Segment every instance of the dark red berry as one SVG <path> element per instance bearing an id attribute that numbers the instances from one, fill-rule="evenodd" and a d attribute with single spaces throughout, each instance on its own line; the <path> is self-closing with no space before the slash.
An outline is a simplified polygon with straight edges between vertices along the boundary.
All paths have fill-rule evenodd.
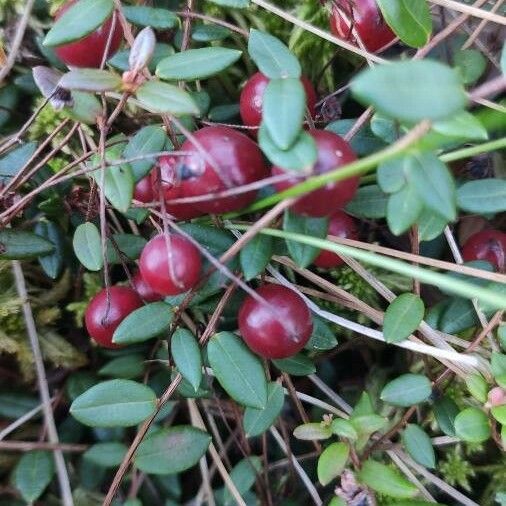
<path id="1" fill-rule="evenodd" d="M 303 299 L 294 291 L 281 285 L 265 284 L 255 291 L 267 303 L 263 303 L 250 296 L 246 298 L 239 312 L 239 330 L 244 340 L 251 349 L 260 356 L 270 359 L 278 359 L 285 358 L 295 355 L 306 345 L 312 333 L 312 320 L 310 311 Z"/>
<path id="2" fill-rule="evenodd" d="M 257 72 L 247 81 L 241 93 L 240 100 L 240 113 L 244 125 L 254 127 L 258 127 L 262 119 L 262 114 L 263 96 L 269 82 L 269 78 L 260 72 Z M 307 103 L 307 107 L 312 117 L 314 117 L 316 108 L 317 96 L 312 84 L 305 76 L 301 76 L 301 80 L 306 92 Z"/>
<path id="3" fill-rule="evenodd" d="M 331 216 L 329 222 L 328 235 L 354 240 L 358 239 L 358 227 L 355 219 L 348 215 L 344 211 L 340 210 Z M 333 252 L 323 249 L 313 263 L 318 267 L 325 268 L 335 268 L 345 263 L 340 256 Z"/>
<path id="4" fill-rule="evenodd" d="M 133 277 L 133 286 L 138 295 L 146 302 L 155 302 L 163 299 L 162 295 L 154 291 L 146 282 L 143 278 L 139 270 Z"/>
<path id="5" fill-rule="evenodd" d="M 153 291 L 166 296 L 181 294 L 192 288 L 199 280 L 201 268 L 201 256 L 198 250 L 189 240 L 182 236 L 176 235 L 165 236 L 160 234 L 149 241 L 142 251 L 140 259 L 140 271 L 143 278 Z"/>
<path id="6" fill-rule="evenodd" d="M 166 212 L 173 216 L 176 220 L 189 220 L 202 215 L 202 212 L 197 209 L 194 205 L 188 203 L 178 204 L 171 203 L 171 201 L 182 197 L 182 187 L 178 179 L 177 168 L 178 158 L 166 155 L 159 158 L 157 164 L 157 168 L 151 172 L 151 182 L 156 201 L 159 197 L 159 189 L 161 184 L 162 193 L 165 201 L 165 206 Z"/>
<path id="7" fill-rule="evenodd" d="M 117 346 L 112 341 L 114 332 L 121 322 L 131 313 L 142 306 L 142 301 L 138 294 L 129 287 L 117 286 L 109 287 L 109 302 L 106 288 L 93 297 L 86 310 L 85 315 L 85 322 L 87 330 L 90 336 L 100 345 L 107 348 L 116 348 Z"/>
<path id="8" fill-rule="evenodd" d="M 354 196 L 359 184 L 359 177 L 351 177 L 341 181 L 329 183 L 301 198 L 291 207 L 295 213 L 313 217 L 329 216 L 346 205 Z M 329 131 L 311 130 L 310 134 L 315 139 L 318 151 L 318 157 L 310 175 L 319 175 L 333 170 L 356 160 L 355 154 L 347 142 L 339 136 Z M 304 179 L 300 177 L 294 176 L 286 180 L 275 184 L 277 190 L 282 191 L 301 183 Z M 273 175 L 279 175 L 289 173 L 280 167 L 275 166 L 272 171 Z"/>
<path id="9" fill-rule="evenodd" d="M 482 260 L 490 262 L 499 272 L 506 272 L 506 233 L 496 230 L 483 230 L 471 236 L 465 243 L 462 250 L 462 254 L 465 261 Z"/>
<path id="10" fill-rule="evenodd" d="M 192 153 L 190 155 L 181 157 L 178 163 L 178 170 L 181 178 L 182 196 L 189 197 L 215 193 L 252 183 L 266 177 L 268 173 L 261 151 L 258 147 L 249 137 L 230 128 L 221 126 L 214 126 L 201 129 L 194 133 L 194 137 L 204 151 L 204 154 L 189 138 L 183 145 L 181 151 Z M 249 192 L 195 203 L 195 207 L 204 213 L 222 213 L 240 209 L 248 205 L 255 199 L 256 191 Z"/>
<path id="11" fill-rule="evenodd" d="M 366 49 L 371 52 L 376 52 L 394 40 L 396 36 L 385 21 L 377 4 L 376 0 L 337 0 L 333 9 L 331 20 L 331 29 L 335 36 L 339 38 L 356 44 L 357 43 L 352 31 L 355 30 L 360 38 Z"/>
<path id="12" fill-rule="evenodd" d="M 100 67 L 107 45 L 108 39 L 112 29 L 112 17 L 110 17 L 98 28 L 92 33 L 77 41 L 56 47 L 55 51 L 58 57 L 68 66 L 81 67 L 96 68 Z M 111 57 L 118 50 L 122 40 L 122 29 L 118 19 L 116 21 L 111 40 L 107 57 Z M 55 18 L 59 19 L 63 14 L 67 10 L 76 3 L 76 0 L 70 0 L 57 11 Z"/>
<path id="13" fill-rule="evenodd" d="M 134 196 L 133 194 L 134 199 L 139 201 L 143 203 L 150 203 L 154 201 L 155 197 L 151 180 L 151 177 L 148 175 L 143 178 L 136 183 L 134 190 Z"/>

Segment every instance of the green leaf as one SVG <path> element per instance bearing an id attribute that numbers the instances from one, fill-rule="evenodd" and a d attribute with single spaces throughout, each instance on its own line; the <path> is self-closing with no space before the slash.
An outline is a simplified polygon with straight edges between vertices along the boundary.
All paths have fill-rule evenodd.
<path id="1" fill-rule="evenodd" d="M 156 75 L 162 79 L 173 80 L 195 80 L 208 78 L 219 73 L 237 61 L 241 57 L 242 52 L 238 50 L 220 47 L 205 47 L 207 48 L 191 49 L 175 54 L 164 59 L 157 65 Z"/>
<path id="2" fill-rule="evenodd" d="M 227 28 L 222 26 L 210 24 L 200 24 L 193 27 L 191 38 L 195 41 L 200 42 L 205 42 L 220 41 L 225 39 L 233 33 Z"/>
<path id="3" fill-rule="evenodd" d="M 462 111 L 455 116 L 448 119 L 442 120 L 435 122 L 432 127 L 435 132 L 450 137 L 462 138 L 468 140 L 488 140 L 488 134 L 486 129 L 480 121 L 472 114 L 466 111 Z"/>
<path id="4" fill-rule="evenodd" d="M 120 165 L 115 165 L 107 166 L 104 170 L 104 186 L 102 189 L 102 180 L 101 169 L 95 171 L 91 174 L 99 187 L 103 190 L 108 201 L 118 210 L 122 212 L 127 212 L 131 204 L 134 190 L 134 181 L 131 169 L 127 163 Z M 108 161 L 114 160 L 113 156 L 116 158 L 116 153 L 110 157 Z"/>
<path id="5" fill-rule="evenodd" d="M 493 214 L 506 211 L 506 180 L 494 178 L 466 182 L 457 189 L 457 204 L 460 209 L 467 212 L 484 215 L 489 214 Z"/>
<path id="6" fill-rule="evenodd" d="M 305 347 L 305 349 L 316 351 L 327 351 L 336 347 L 338 342 L 333 331 L 324 319 L 314 315 L 313 320 L 313 330 L 309 341 Z"/>
<path id="7" fill-rule="evenodd" d="M 456 417 L 459 412 L 458 406 L 456 404 L 451 398 L 445 396 L 435 401 L 434 406 L 434 415 L 439 427 L 443 433 L 449 436 L 456 436 L 454 422 Z"/>
<path id="8" fill-rule="evenodd" d="M 456 417 L 454 422 L 456 435 L 464 441 L 472 443 L 481 443 L 489 439 L 491 435 L 491 431 L 488 419 L 485 413 L 479 409 L 471 407 L 460 412 Z"/>
<path id="9" fill-rule="evenodd" d="M 34 233 L 15 229 L 4 229 L 0 231 L 0 259 L 6 259 L 10 260 L 21 259 L 30 259 L 40 257 L 48 254 L 54 251 L 54 247 L 52 243 L 46 239 Z"/>
<path id="10" fill-rule="evenodd" d="M 53 478 L 54 472 L 54 461 L 51 453 L 43 451 L 30 451 L 22 456 L 14 469 L 13 484 L 21 494 L 24 500 L 31 504 L 40 497 Z"/>
<path id="11" fill-rule="evenodd" d="M 407 157 L 403 156 L 401 157 L 397 157 L 382 163 L 378 166 L 377 173 L 377 182 L 382 191 L 386 193 L 395 193 L 400 191 L 404 187 L 406 183 L 405 166 Z"/>
<path id="12" fill-rule="evenodd" d="M 359 188 L 352 201 L 348 203 L 345 209 L 347 213 L 351 214 L 359 218 L 379 219 L 386 217 L 387 211 L 388 195 L 384 193 L 378 185 L 368 185 Z"/>
<path id="13" fill-rule="evenodd" d="M 448 221 L 438 214 L 426 209 L 423 209 L 417 221 L 418 229 L 418 233 L 420 241 L 430 241 L 441 235 L 443 233 L 444 229 L 448 223 Z"/>
<path id="14" fill-rule="evenodd" d="M 9 178 L 15 176 L 19 171 L 30 159 L 37 149 L 37 143 L 31 142 L 22 145 L 19 147 L 10 151 L 0 159 L 0 183 L 4 182 Z"/>
<path id="15" fill-rule="evenodd" d="M 199 109 L 190 95 L 176 86 L 158 81 L 152 80 L 145 83 L 137 90 L 136 95 L 141 104 L 149 111 L 155 113 L 169 113 L 178 116 L 187 114 L 194 115 L 199 115 Z"/>
<path id="16" fill-rule="evenodd" d="M 98 375 L 101 376 L 111 377 L 121 379 L 133 379 L 142 376 L 144 369 L 144 356 L 140 354 L 129 354 L 127 355 L 118 357 L 108 362 L 98 371 Z"/>
<path id="17" fill-rule="evenodd" d="M 255 29 L 251 29 L 248 43 L 248 51 L 252 59 L 262 73 L 271 79 L 290 78 L 301 78 L 301 66 L 294 54 L 277 38 L 267 33 Z"/>
<path id="18" fill-rule="evenodd" d="M 328 227 L 328 218 L 315 218 L 298 215 L 288 210 L 284 214 L 283 230 L 287 232 L 297 233 L 324 239 L 327 235 Z M 318 248 L 293 241 L 286 240 L 286 244 L 291 258 L 301 267 L 307 267 L 313 262 L 320 252 Z"/>
<path id="19" fill-rule="evenodd" d="M 439 214 L 449 221 L 454 221 L 456 218 L 456 193 L 454 180 L 450 172 L 444 163 L 440 161 L 434 153 L 428 153 L 419 154 L 412 156 L 409 160 L 407 168 L 407 174 L 408 180 L 417 191 L 425 206 L 434 212 Z"/>
<path id="20" fill-rule="evenodd" d="M 156 70 L 156 66 L 162 59 L 175 53 L 175 49 L 171 45 L 164 43 L 156 43 L 152 57 L 148 64 L 148 68 L 153 74 Z M 115 53 L 115 55 L 109 59 L 107 63 L 116 69 L 123 72 L 129 70 L 130 66 L 129 62 L 130 54 L 130 49 L 122 49 Z"/>
<path id="21" fill-rule="evenodd" d="M 392 343 L 402 341 L 411 335 L 412 332 L 418 328 L 423 318 L 425 311 L 425 307 L 421 298 L 414 294 L 406 293 L 399 296 L 390 304 L 385 313 L 383 328 L 384 336 L 387 342 Z"/>
<path id="22" fill-rule="evenodd" d="M 287 150 L 283 150 L 278 147 L 273 140 L 270 135 L 265 124 L 261 124 L 258 135 L 259 143 L 260 147 L 265 155 L 271 163 L 286 170 L 300 171 L 311 168 L 317 160 L 317 149 L 313 137 L 306 132 L 302 131 L 291 147 Z"/>
<path id="23" fill-rule="evenodd" d="M 46 239 L 53 245 L 54 249 L 51 254 L 42 256 L 37 259 L 44 271 L 50 278 L 55 279 L 61 274 L 64 264 L 66 253 L 66 238 L 64 233 L 56 223 L 44 220 L 37 223 L 34 231 L 38 235 Z"/>
<path id="24" fill-rule="evenodd" d="M 256 456 L 251 456 L 243 459 L 236 464 L 230 473 L 230 477 L 235 485 L 240 495 L 243 495 L 247 493 L 255 483 L 257 476 L 262 468 L 262 460 Z M 229 490 L 225 486 L 224 497 L 224 506 L 233 506 L 237 504 Z"/>
<path id="25" fill-rule="evenodd" d="M 418 48 L 424 46 L 430 38 L 432 30 L 432 19 L 428 4 L 426 0 L 378 0 L 377 3 L 387 23 L 397 36 L 407 45 Z"/>
<path id="26" fill-rule="evenodd" d="M 89 221 L 78 226 L 74 233 L 73 242 L 74 251 L 81 264 L 89 270 L 94 271 L 99 271 L 103 266 L 103 259 L 101 249 L 101 236 L 96 226 Z"/>
<path id="27" fill-rule="evenodd" d="M 123 443 L 115 442 L 106 442 L 102 443 L 97 443 L 93 445 L 84 453 L 83 458 L 93 463 L 94 465 L 105 468 L 114 468 L 120 465 L 127 451 L 127 447 Z"/>
<path id="28" fill-rule="evenodd" d="M 221 332 L 212 337 L 207 348 L 208 359 L 214 373 L 220 384 L 231 397 L 242 405 L 260 409 L 265 408 L 267 403 L 267 383 L 264 370 L 261 362 L 246 346 L 237 336 L 230 332 Z"/>
<path id="29" fill-rule="evenodd" d="M 142 251 L 147 242 L 142 236 L 131 234 L 113 234 L 112 238 L 108 238 L 106 245 L 106 256 L 108 264 L 120 264 L 125 260 L 136 260 L 139 258 Z"/>
<path id="30" fill-rule="evenodd" d="M 329 426 L 324 424 L 320 422 L 312 422 L 297 426 L 293 432 L 294 437 L 301 440 L 324 440 L 328 439 L 332 436 L 332 432 Z"/>
<path id="31" fill-rule="evenodd" d="M 112 91 L 120 89 L 122 85 L 122 80 L 118 75 L 106 70 L 94 69 L 74 69 L 63 75 L 59 82 L 59 86 L 68 90 L 76 90 L 86 92 L 101 92 Z"/>
<path id="32" fill-rule="evenodd" d="M 102 113 L 102 106 L 97 97 L 93 94 L 74 90 L 72 93 L 72 97 L 73 103 L 72 107 L 62 109 L 63 114 L 79 122 L 91 125 L 96 124 L 98 118 Z"/>
<path id="33" fill-rule="evenodd" d="M 371 488 L 375 491 L 391 497 L 401 498 L 409 498 L 414 496 L 418 491 L 417 487 L 403 477 L 396 471 L 385 465 L 368 459 L 363 465 L 357 476 L 360 481 Z"/>
<path id="34" fill-rule="evenodd" d="M 262 115 L 262 120 L 269 133 L 270 137 L 279 148 L 283 150 L 288 150 L 297 139 L 300 134 L 304 117 L 306 105 L 306 94 L 300 78 L 288 78 L 286 79 L 274 79 L 269 82 L 263 96 Z"/>
<path id="35" fill-rule="evenodd" d="M 393 234 L 398 236 L 403 234 L 416 222 L 422 211 L 423 207 L 423 202 L 419 196 L 416 188 L 411 184 L 407 184 L 397 192 L 390 195 L 387 207 L 387 222 L 390 229 Z"/>
<path id="36" fill-rule="evenodd" d="M 372 413 L 374 414 L 370 414 L 358 415 L 354 414 L 350 419 L 352 425 L 360 435 L 368 435 L 380 430 L 384 428 L 387 423 L 387 419 L 379 415 Z"/>
<path id="37" fill-rule="evenodd" d="M 336 443 L 333 443 L 326 448 L 318 458 L 317 471 L 318 479 L 322 486 L 326 486 L 341 474 L 345 467 L 348 459 L 350 450 L 347 444 L 340 442 Z"/>
<path id="38" fill-rule="evenodd" d="M 331 427 L 332 432 L 336 435 L 340 437 L 354 441 L 358 439 L 358 435 L 357 431 L 353 425 L 350 421 L 343 419 L 337 418 L 332 420 Z"/>
<path id="39" fill-rule="evenodd" d="M 211 440 L 208 433 L 191 426 L 175 426 L 169 428 L 158 430 L 149 434 L 139 446 L 134 462 L 137 468 L 146 473 L 158 475 L 174 474 L 179 473 L 194 466 L 206 452 Z"/>
<path id="40" fill-rule="evenodd" d="M 491 362 L 492 373 L 494 377 L 497 382 L 502 388 L 506 388 L 506 355 L 501 353 L 493 352 Z"/>
<path id="41" fill-rule="evenodd" d="M 350 142 L 352 149 L 358 156 L 367 156 L 385 147 L 385 143 L 374 134 L 369 125 L 366 125 L 359 130 Z M 338 120 L 328 124 L 325 129 L 333 132 L 343 137 L 349 132 L 352 127 L 356 124 L 357 118 L 352 119 L 346 119 Z"/>
<path id="42" fill-rule="evenodd" d="M 501 424 L 504 426 L 506 425 L 506 405 L 499 405 L 501 406 L 496 406 L 491 408 L 491 413 L 494 418 Z"/>
<path id="43" fill-rule="evenodd" d="M 156 395 L 148 386 L 129 380 L 111 380 L 97 384 L 75 399 L 70 408 L 70 412 L 79 422 L 92 427 L 128 427 L 136 425 L 144 420 L 155 412 L 156 404 Z"/>
<path id="44" fill-rule="evenodd" d="M 255 437 L 265 432 L 275 421 L 281 412 L 284 402 L 284 394 L 283 387 L 277 382 L 268 383 L 267 399 L 266 406 L 262 409 L 247 407 L 244 412 L 243 424 L 246 437 Z"/>
<path id="45" fill-rule="evenodd" d="M 381 393 L 381 398 L 383 401 L 396 406 L 407 407 L 418 404 L 427 400 L 430 396 L 432 392 L 431 384 L 428 378 L 419 374 L 412 374 L 408 373 L 400 376 L 387 384 L 383 389 Z"/>
<path id="46" fill-rule="evenodd" d="M 467 85 L 475 83 L 483 74 L 487 66 L 487 61 L 481 52 L 475 49 L 467 49 L 463 50 L 457 51 L 453 54 L 453 59 L 456 69 L 461 76 L 464 83 Z"/>
<path id="47" fill-rule="evenodd" d="M 352 412 L 352 417 L 354 418 L 367 415 L 374 415 L 374 408 L 372 403 L 371 398 L 367 392 L 362 392 L 362 393 Z"/>
<path id="48" fill-rule="evenodd" d="M 273 238 L 259 234 L 257 234 L 252 240 L 247 243 L 245 247 L 240 250 L 240 263 L 246 281 L 250 281 L 263 272 L 270 261 L 273 253 L 274 246 L 274 242 Z"/>
<path id="49" fill-rule="evenodd" d="M 352 92 L 358 100 L 366 105 L 371 105 L 384 114 L 406 122 L 416 122 L 426 119 L 437 120 L 450 117 L 465 108 L 467 101 L 467 96 L 457 73 L 445 65 L 436 61 L 426 60 L 414 60 L 374 66 L 360 73 L 351 83 Z"/>
<path id="50" fill-rule="evenodd" d="M 122 321 L 115 331 L 113 337 L 113 342 L 119 344 L 130 344 L 142 342 L 164 334 L 169 328 L 173 317 L 173 311 L 170 305 L 164 302 L 159 301 L 148 304 L 132 312 Z"/>
<path id="51" fill-rule="evenodd" d="M 15 420 L 37 407 L 40 401 L 33 397 L 22 394 L 16 390 L 11 392 L 6 392 L 0 393 L 0 417 Z"/>
<path id="52" fill-rule="evenodd" d="M 167 137 L 164 131 L 161 127 L 154 125 L 149 125 L 138 130 L 128 143 L 123 153 L 123 158 L 127 159 L 148 154 L 162 151 L 166 142 Z M 148 174 L 156 161 L 156 157 L 129 162 L 135 183 L 137 182 Z"/>
<path id="53" fill-rule="evenodd" d="M 57 46 L 78 40 L 95 31 L 111 15 L 114 5 L 112 0 L 82 0 L 73 5 L 55 22 L 43 41 L 43 46 Z"/>
<path id="54" fill-rule="evenodd" d="M 402 436 L 403 445 L 410 456 L 419 464 L 430 469 L 434 469 L 436 464 L 435 452 L 430 438 L 422 428 L 415 424 L 407 424 Z"/>
<path id="55" fill-rule="evenodd" d="M 183 377 L 191 384 L 195 391 L 197 391 L 202 381 L 202 359 L 199 344 L 191 332 L 188 329 L 178 328 L 173 335 L 171 341 L 171 353 L 176 366 Z"/>
<path id="56" fill-rule="evenodd" d="M 449 303 L 440 318 L 439 325 L 440 330 L 446 333 L 457 333 L 475 326 L 479 321 L 474 307 L 471 301 L 458 297 L 450 299 Z"/>
<path id="57" fill-rule="evenodd" d="M 488 387 L 487 383 L 481 374 L 477 373 L 466 375 L 465 379 L 466 385 L 469 391 L 473 397 L 483 404 L 487 401 Z"/>
<path id="58" fill-rule="evenodd" d="M 302 354 L 297 354 L 291 357 L 283 359 L 278 359 L 272 360 L 273 364 L 280 370 L 294 376 L 305 376 L 316 372 L 316 368 L 313 361 L 304 355 Z"/>
<path id="59" fill-rule="evenodd" d="M 230 7 L 235 8 L 245 8 L 249 6 L 249 0 L 207 0 L 213 3 L 222 6 Z"/>
<path id="60" fill-rule="evenodd" d="M 141 5 L 137 6 L 122 6 L 122 11 L 128 21 L 136 25 L 143 26 L 149 26 L 158 30 L 164 30 L 172 28 L 178 25 L 178 18 L 174 13 L 166 9 L 160 8 L 156 8 Z"/>

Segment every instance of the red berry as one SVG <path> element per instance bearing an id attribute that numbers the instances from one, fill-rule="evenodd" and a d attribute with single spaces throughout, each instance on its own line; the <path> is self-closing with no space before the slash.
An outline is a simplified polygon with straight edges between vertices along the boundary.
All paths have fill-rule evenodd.
<path id="1" fill-rule="evenodd" d="M 138 295 L 146 302 L 155 302 L 163 299 L 162 295 L 154 291 L 146 282 L 139 271 L 133 276 L 133 286 Z"/>
<path id="2" fill-rule="evenodd" d="M 93 297 L 86 310 L 85 315 L 85 322 L 87 330 L 90 336 L 100 345 L 107 348 L 116 348 L 117 346 L 112 341 L 114 332 L 121 322 L 131 313 L 142 306 L 142 301 L 136 292 L 130 288 L 121 286 L 114 286 L 109 288 L 109 303 L 106 289 L 101 290 L 98 294 Z"/>
<path id="3" fill-rule="evenodd" d="M 247 136 L 232 129 L 220 126 L 202 128 L 193 134 L 199 144 L 204 151 L 204 156 L 197 146 L 189 139 L 183 144 L 181 150 L 192 154 L 180 158 L 178 165 L 178 170 L 181 177 L 182 196 L 187 197 L 211 194 L 255 182 L 267 176 L 268 172 L 261 152 L 257 145 Z M 222 213 L 240 209 L 251 203 L 255 198 L 257 192 L 251 191 L 227 197 L 217 198 L 195 203 L 195 207 L 204 213 Z M 211 165 L 210 161 L 214 161 L 216 168 Z"/>
<path id="4" fill-rule="evenodd" d="M 154 194 L 150 176 L 148 175 L 143 178 L 136 183 L 134 190 L 134 196 L 133 194 L 134 199 L 139 201 L 143 203 L 151 203 L 156 199 Z"/>
<path id="5" fill-rule="evenodd" d="M 269 78 L 260 72 L 257 72 L 247 81 L 242 91 L 240 98 L 240 112 L 244 126 L 258 127 L 262 119 L 262 112 L 263 96 L 269 82 Z M 316 93 L 312 84 L 305 76 L 301 76 L 301 80 L 306 92 L 307 104 L 311 117 L 315 116 L 317 97 Z"/>
<path id="6" fill-rule="evenodd" d="M 165 203 L 166 212 L 178 220 L 190 220 L 203 214 L 193 205 L 188 203 L 184 204 L 172 204 L 171 201 L 182 197 L 182 188 L 180 182 L 178 181 L 177 166 L 178 161 L 176 157 L 164 155 L 160 157 L 157 164 L 159 171 L 155 169 L 151 173 L 151 183 L 156 201 L 158 198 L 159 186 L 161 182 L 163 196 Z"/>
<path id="7" fill-rule="evenodd" d="M 482 260 L 490 262 L 495 267 L 498 272 L 506 272 L 506 233 L 496 230 L 483 230 L 471 236 L 465 243 L 462 250 L 462 254 L 465 261 Z"/>
<path id="8" fill-rule="evenodd" d="M 359 177 L 351 177 L 341 181 L 329 183 L 299 199 L 292 207 L 294 213 L 315 217 L 328 216 L 345 206 L 354 196 L 359 184 Z M 319 175 L 333 170 L 356 160 L 356 156 L 347 142 L 333 132 L 318 130 L 310 130 L 310 134 L 315 139 L 318 151 L 318 157 L 310 175 Z M 302 177 L 294 176 L 286 180 L 275 184 L 277 191 L 283 191 L 304 181 Z M 275 166 L 272 171 L 273 175 L 280 175 L 289 172 Z"/>
<path id="9" fill-rule="evenodd" d="M 160 234 L 149 241 L 142 251 L 140 259 L 140 271 L 143 278 L 153 291 L 166 296 L 181 294 L 192 288 L 199 280 L 201 268 L 201 256 L 198 250 L 189 240 L 182 236 L 176 235 L 165 236 Z"/>
<path id="10" fill-rule="evenodd" d="M 255 291 L 267 303 L 263 303 L 250 296 L 246 298 L 239 312 L 239 330 L 244 340 L 251 349 L 260 356 L 271 359 L 287 358 L 296 354 L 306 345 L 312 333 L 312 320 L 310 311 L 303 299 L 294 291 L 281 285 L 265 284 Z"/>
<path id="11" fill-rule="evenodd" d="M 330 217 L 328 231 L 328 235 L 355 240 L 358 239 L 358 228 L 355 219 L 348 215 L 344 211 L 340 210 Z M 317 267 L 324 268 L 330 268 L 337 267 L 343 264 L 344 262 L 340 256 L 333 252 L 323 249 L 314 262 Z"/>
<path id="12" fill-rule="evenodd" d="M 77 41 L 56 47 L 55 51 L 58 57 L 68 66 L 81 67 L 96 68 L 100 67 L 106 49 L 109 36 L 112 29 L 112 16 L 92 33 Z M 122 29 L 118 19 L 116 21 L 113 34 L 111 38 L 108 54 L 108 58 L 118 50 L 122 40 Z M 60 18 L 62 14 L 79 0 L 70 0 L 58 10 L 55 16 L 56 20 Z"/>
<path id="13" fill-rule="evenodd" d="M 388 44 L 396 38 L 396 36 L 385 21 L 377 4 L 376 0 L 338 0 L 333 9 L 331 20 L 331 29 L 335 36 L 341 39 L 356 43 L 352 30 L 356 31 L 366 49 L 371 52 L 375 52 Z"/>

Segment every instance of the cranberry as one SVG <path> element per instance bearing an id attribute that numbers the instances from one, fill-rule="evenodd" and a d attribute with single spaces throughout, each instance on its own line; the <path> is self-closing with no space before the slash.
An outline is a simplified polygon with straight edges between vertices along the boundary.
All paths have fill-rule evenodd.
<path id="1" fill-rule="evenodd" d="M 58 56 L 67 66 L 96 68 L 100 67 L 107 45 L 108 40 L 112 27 L 112 16 L 93 32 L 78 41 L 56 47 L 55 51 Z M 113 34 L 111 40 L 107 57 L 111 56 L 118 50 L 122 40 L 122 29 L 118 19 L 116 21 Z M 55 18 L 59 19 L 71 6 L 75 4 L 78 0 L 70 0 L 57 11 Z"/>
<path id="2" fill-rule="evenodd" d="M 359 184 L 359 177 L 351 177 L 344 180 L 330 183 L 300 198 L 292 207 L 294 213 L 315 217 L 328 216 L 345 206 L 354 196 Z M 310 134 L 315 139 L 318 152 L 318 158 L 312 169 L 312 175 L 319 175 L 333 170 L 356 160 L 356 156 L 347 142 L 339 136 L 331 132 L 319 130 L 310 130 Z M 283 191 L 304 181 L 302 177 L 295 176 L 275 184 L 277 191 Z M 274 166 L 272 171 L 273 175 L 279 175 L 287 173 L 283 168 Z"/>
<path id="3" fill-rule="evenodd" d="M 140 259 L 140 271 L 143 278 L 153 291 L 166 296 L 184 293 L 195 285 L 199 278 L 201 269 L 201 257 L 199 251 L 189 240 L 182 236 L 176 235 L 165 236 L 160 234 L 149 241 L 142 251 Z"/>
<path id="4" fill-rule="evenodd" d="M 172 204 L 170 201 L 182 197 L 182 188 L 177 175 L 177 158 L 172 156 L 160 156 L 157 163 L 159 171 L 155 169 L 151 173 L 151 183 L 156 199 L 158 196 L 160 182 L 161 182 L 163 197 L 165 201 L 165 206 L 166 212 L 173 216 L 178 220 L 190 220 L 203 214 L 193 205 L 188 203 L 184 204 Z"/>
<path id="5" fill-rule="evenodd" d="M 154 201 L 155 197 L 151 180 L 149 175 L 143 178 L 136 183 L 134 190 L 134 196 L 133 194 L 134 199 L 143 203 L 150 203 Z"/>
<path id="6" fill-rule="evenodd" d="M 356 220 L 341 210 L 330 217 L 328 231 L 328 235 L 355 240 L 358 239 L 358 229 Z M 317 267 L 324 268 L 335 268 L 345 263 L 340 256 L 333 252 L 324 249 L 313 262 Z"/>
<path id="7" fill-rule="evenodd" d="M 131 313 L 142 306 L 142 301 L 137 293 L 130 288 L 121 286 L 114 286 L 109 288 L 109 302 L 106 288 L 93 297 L 86 310 L 85 315 L 85 322 L 87 330 L 90 336 L 100 345 L 107 348 L 116 348 L 117 346 L 112 341 L 113 334 L 121 322 Z"/>
<path id="8" fill-rule="evenodd" d="M 140 270 L 133 276 L 133 286 L 138 295 L 146 302 L 155 302 L 163 299 L 162 295 L 154 291 L 153 290 L 150 285 L 148 285 L 141 275 Z"/>
<path id="9" fill-rule="evenodd" d="M 376 52 L 394 40 L 396 36 L 385 21 L 377 4 L 376 0 L 337 0 L 333 9 L 331 20 L 331 29 L 335 36 L 341 39 L 356 43 L 352 30 L 355 29 L 366 49 L 371 52 Z"/>
<path id="10" fill-rule="evenodd" d="M 181 178 L 182 196 L 187 197 L 210 194 L 222 191 L 255 182 L 267 176 L 268 172 L 261 152 L 257 145 L 247 136 L 227 127 L 219 126 L 202 128 L 193 134 L 205 153 L 205 157 L 198 147 L 189 139 L 183 144 L 181 150 L 192 154 L 179 158 L 178 169 Z M 195 203 L 195 207 L 204 213 L 222 213 L 240 209 L 251 203 L 255 199 L 256 191 L 249 192 Z M 215 163 L 216 168 L 211 165 L 210 161 Z"/>
<path id="11" fill-rule="evenodd" d="M 490 262 L 499 272 L 506 272 L 506 233 L 496 230 L 483 230 L 471 236 L 464 245 L 462 251 L 464 261 L 482 260 Z"/>
<path id="12" fill-rule="evenodd" d="M 269 82 L 269 78 L 260 72 L 257 72 L 248 80 L 243 89 L 240 98 L 240 112 L 244 125 L 254 127 L 258 127 L 262 119 L 262 112 L 263 96 Z M 301 76 L 301 80 L 306 93 L 307 105 L 312 118 L 315 116 L 316 104 L 317 98 L 316 93 L 312 84 L 305 76 Z"/>
<path id="13" fill-rule="evenodd" d="M 267 302 L 263 303 L 249 295 L 242 305 L 239 314 L 239 330 L 244 340 L 251 349 L 260 356 L 271 359 L 287 358 L 296 354 L 306 345 L 312 333 L 312 320 L 310 311 L 303 299 L 294 291 L 281 285 L 265 284 L 255 292 Z"/>

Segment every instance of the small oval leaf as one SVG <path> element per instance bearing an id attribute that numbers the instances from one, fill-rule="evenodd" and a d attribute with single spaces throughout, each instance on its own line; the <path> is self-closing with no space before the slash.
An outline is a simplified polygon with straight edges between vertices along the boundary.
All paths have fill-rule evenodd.
<path id="1" fill-rule="evenodd" d="M 171 340 L 171 351 L 176 367 L 181 374 L 192 386 L 196 393 L 202 381 L 202 360 L 200 348 L 198 342 L 190 331 L 186 329 L 178 328 L 174 333 Z"/>
<path id="2" fill-rule="evenodd" d="M 247 437 L 252 437 L 257 436 L 265 432 L 275 421 L 281 412 L 284 402 L 284 393 L 283 388 L 278 382 L 268 383 L 268 393 L 266 406 L 262 409 L 248 407 L 245 409 L 243 421 L 244 430 Z"/>
<path id="3" fill-rule="evenodd" d="M 383 331 L 386 341 L 390 343 L 399 342 L 407 338 L 414 331 L 418 328 L 423 318 L 425 311 L 425 307 L 421 298 L 414 294 L 406 293 L 397 297 L 388 307 L 385 313 L 383 327 Z"/>
<path id="4" fill-rule="evenodd" d="M 73 244 L 74 251 L 77 257 L 84 267 L 92 271 L 99 271 L 103 266 L 103 259 L 101 249 L 101 239 L 100 234 L 97 228 L 93 223 L 88 222 L 78 226 L 74 233 Z"/>
<path id="5" fill-rule="evenodd" d="M 333 480 L 339 476 L 343 471 L 348 459 L 350 450 L 348 445 L 339 441 L 338 443 L 333 443 L 324 450 L 318 459 L 317 472 L 319 482 L 324 486 L 328 485 Z"/>
<path id="6" fill-rule="evenodd" d="M 431 442 L 430 438 L 422 428 L 415 424 L 408 424 L 402 435 L 402 440 L 408 454 L 418 463 L 423 466 L 431 469 L 435 468 L 436 463 L 435 452 Z"/>
<path id="7" fill-rule="evenodd" d="M 420 403 L 428 399 L 432 392 L 431 384 L 428 378 L 419 374 L 412 374 L 408 373 L 400 376 L 387 384 L 383 389 L 381 393 L 381 398 L 383 401 L 396 406 L 407 407 Z"/>

